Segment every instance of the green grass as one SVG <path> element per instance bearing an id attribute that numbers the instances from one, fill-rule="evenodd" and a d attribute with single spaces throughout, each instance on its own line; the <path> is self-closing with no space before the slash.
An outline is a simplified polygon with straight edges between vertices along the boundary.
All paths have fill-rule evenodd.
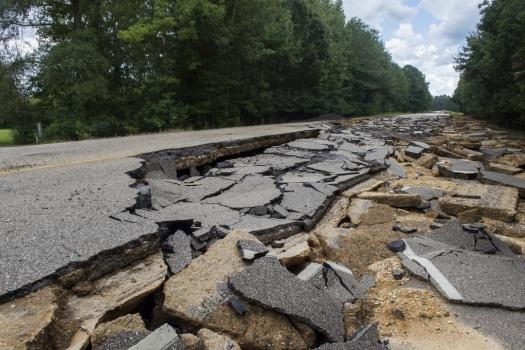
<path id="1" fill-rule="evenodd" d="M 10 129 L 0 129 L 0 146 L 11 145 L 13 144 L 13 139 L 12 130 Z"/>

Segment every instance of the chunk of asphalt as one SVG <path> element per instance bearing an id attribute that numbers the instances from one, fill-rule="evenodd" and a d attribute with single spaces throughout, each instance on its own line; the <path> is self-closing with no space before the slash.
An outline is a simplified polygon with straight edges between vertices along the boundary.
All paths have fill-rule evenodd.
<path id="1" fill-rule="evenodd" d="M 401 253 L 397 253 L 398 256 L 401 260 L 402 265 L 414 276 L 418 278 L 423 280 L 428 281 L 430 278 L 429 274 L 426 272 L 425 268 L 415 261 L 411 259 L 408 258 L 404 253 L 400 252 Z"/>
<path id="2" fill-rule="evenodd" d="M 329 196 L 312 188 L 304 186 L 301 184 L 290 184 L 285 187 L 285 191 L 280 204 L 289 211 L 300 213 L 308 216 L 313 217 L 319 209 L 321 209 L 327 200 Z"/>
<path id="3" fill-rule="evenodd" d="M 191 263 L 192 259 L 191 238 L 184 232 L 178 229 L 175 233 L 168 237 L 161 247 L 164 253 L 164 260 L 173 274 L 175 274 L 179 272 Z"/>
<path id="4" fill-rule="evenodd" d="M 241 255 L 244 260 L 252 261 L 253 260 L 261 257 L 265 255 L 269 250 L 261 243 L 257 241 L 251 240 L 239 240 L 237 243 L 237 247 L 239 248 Z"/>
<path id="5" fill-rule="evenodd" d="M 95 349 L 98 350 L 127 350 L 134 345 L 138 343 L 146 337 L 148 333 L 137 331 L 121 331 L 107 337 L 104 341 L 97 345 Z"/>
<path id="6" fill-rule="evenodd" d="M 480 173 L 480 177 L 481 181 L 486 183 L 497 184 L 505 186 L 513 187 L 518 189 L 520 197 L 525 199 L 525 180 L 522 179 L 515 176 L 490 171 L 482 170 Z"/>
<path id="7" fill-rule="evenodd" d="M 300 139 L 285 144 L 289 147 L 310 151 L 326 151 L 330 149 L 331 148 L 327 145 L 322 143 L 315 140 L 307 139 Z"/>
<path id="8" fill-rule="evenodd" d="M 408 258 L 423 266 L 428 273 L 432 283 L 444 297 L 451 301 L 477 305 L 493 306 L 516 310 L 525 310 L 525 260 L 498 255 L 489 255 L 461 249 L 435 240 L 427 237 L 415 237 L 406 240 L 407 246 L 404 253 Z"/>
<path id="9" fill-rule="evenodd" d="M 398 231 L 403 233 L 406 234 L 412 234 L 417 232 L 417 228 L 409 227 L 398 225 L 394 225 L 393 228 L 394 231 Z"/>
<path id="10" fill-rule="evenodd" d="M 405 154 L 409 156 L 414 158 L 418 158 L 422 155 L 425 150 L 425 149 L 413 145 L 409 145 L 405 150 Z"/>
<path id="11" fill-rule="evenodd" d="M 277 259 L 269 257 L 264 257 L 255 261 L 252 265 L 230 278 L 230 286 L 243 297 L 262 306 L 287 315 L 308 325 L 322 333 L 332 342 L 342 341 L 344 336 L 344 326 L 342 310 L 342 305 L 331 298 L 329 294 L 298 278 L 281 265 Z"/>
<path id="12" fill-rule="evenodd" d="M 323 269 L 323 265 L 322 264 L 311 262 L 296 276 L 300 279 L 304 281 L 308 281 L 312 279 L 312 278 L 320 273 L 322 274 Z"/>
<path id="13" fill-rule="evenodd" d="M 168 349 L 173 350 L 184 350 L 185 347 L 174 328 L 167 324 L 164 324 L 138 343 L 130 348 L 128 350 L 164 350 Z"/>
<path id="14" fill-rule="evenodd" d="M 252 208 L 266 205 L 277 199 L 281 196 L 281 192 L 276 187 L 273 179 L 269 177 L 256 175 L 246 176 L 243 180 L 227 190 L 216 196 L 205 199 L 205 203 L 218 204 L 231 208 L 237 209 L 248 208 Z"/>
<path id="15" fill-rule="evenodd" d="M 423 142 L 415 141 L 411 141 L 410 144 L 416 147 L 422 148 L 425 151 L 427 151 L 431 149 L 431 146 L 428 144 Z"/>
<path id="16" fill-rule="evenodd" d="M 515 257 L 515 255 L 507 245 L 481 228 L 471 228 L 468 232 L 458 220 L 451 220 L 442 227 L 435 230 L 428 236 L 437 241 L 466 250 L 476 251 L 488 254 L 494 254 L 503 255 L 511 257 Z"/>
<path id="17" fill-rule="evenodd" d="M 242 316 L 247 315 L 249 311 L 245 304 L 238 298 L 234 296 L 232 296 L 228 301 L 227 303 L 237 314 Z"/>
<path id="18" fill-rule="evenodd" d="M 392 241 L 388 243 L 387 247 L 393 252 L 401 252 L 405 249 L 406 245 L 404 241 L 402 240 L 395 240 L 397 241 Z"/>
<path id="19" fill-rule="evenodd" d="M 388 168 L 387 171 L 401 178 L 406 178 L 406 171 L 404 167 L 400 164 L 399 164 L 395 158 L 390 157 L 387 161 Z"/>
<path id="20" fill-rule="evenodd" d="M 273 212 L 272 217 L 280 219 L 284 219 L 285 218 L 290 214 L 288 210 L 282 206 L 280 205 L 274 205 L 272 209 L 273 209 Z"/>
<path id="21" fill-rule="evenodd" d="M 351 340 L 354 341 L 365 341 L 373 343 L 381 343 L 379 332 L 378 323 L 379 322 L 375 322 L 368 325 L 363 326 L 359 329 L 351 336 Z"/>

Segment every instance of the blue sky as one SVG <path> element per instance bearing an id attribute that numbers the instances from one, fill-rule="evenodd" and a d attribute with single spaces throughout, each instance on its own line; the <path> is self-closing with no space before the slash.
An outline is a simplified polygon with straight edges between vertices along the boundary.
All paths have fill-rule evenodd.
<path id="1" fill-rule="evenodd" d="M 473 31 L 480 17 L 478 6 L 482 0 L 343 0 L 345 11 L 348 18 L 359 17 L 374 28 L 381 32 L 385 45 L 395 61 L 400 65 L 411 64 L 422 70 L 430 84 L 430 89 L 433 95 L 447 94 L 451 96 L 457 84 L 458 74 L 453 70 L 454 63 L 453 56 L 457 54 L 467 35 Z"/>

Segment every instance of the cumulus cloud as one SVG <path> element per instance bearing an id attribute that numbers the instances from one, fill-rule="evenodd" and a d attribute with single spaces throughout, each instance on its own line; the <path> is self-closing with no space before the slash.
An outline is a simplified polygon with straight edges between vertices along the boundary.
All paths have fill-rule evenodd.
<path id="1" fill-rule="evenodd" d="M 400 21 L 405 21 L 409 19 L 417 13 L 417 8 L 404 5 L 402 0 L 369 0 L 365 1 L 355 0 L 343 0 L 345 12 L 348 18 L 359 17 L 374 28 L 379 30 L 383 29 L 382 24 L 385 20 L 392 19 Z"/>
<path id="2" fill-rule="evenodd" d="M 385 43 L 386 48 L 390 51 L 394 60 L 401 65 L 410 64 L 422 70 L 430 84 L 430 89 L 433 95 L 452 94 L 457 84 L 458 76 L 454 69 L 454 56 L 458 51 L 467 35 L 475 29 L 475 25 L 479 20 L 479 11 L 478 6 L 481 0 L 421 0 L 418 4 L 411 6 L 405 5 L 406 1 L 396 0 L 371 0 L 364 2 L 357 0 L 344 0 L 345 10 L 348 17 L 358 16 L 378 30 L 383 30 L 385 21 L 394 20 L 398 22 L 398 28 L 392 33 L 383 33 L 383 37 L 388 37 Z M 419 24 L 419 32 L 414 29 L 414 18 L 423 11 L 431 16 L 424 31 Z"/>

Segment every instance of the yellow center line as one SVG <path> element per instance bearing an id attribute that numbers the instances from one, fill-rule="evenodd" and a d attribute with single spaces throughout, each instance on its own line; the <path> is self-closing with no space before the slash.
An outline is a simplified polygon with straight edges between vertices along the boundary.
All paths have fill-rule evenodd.
<path id="1" fill-rule="evenodd" d="M 72 161 L 61 163 L 51 164 L 39 166 L 35 166 L 24 168 L 19 168 L 2 171 L 0 171 L 0 176 L 19 173 L 56 168 L 68 166 L 72 165 L 76 165 L 95 162 L 108 160 L 112 160 L 136 156 L 138 154 L 132 153 L 124 154 L 116 156 L 104 157 L 95 158 L 91 159 L 85 159 L 76 161 Z"/>

